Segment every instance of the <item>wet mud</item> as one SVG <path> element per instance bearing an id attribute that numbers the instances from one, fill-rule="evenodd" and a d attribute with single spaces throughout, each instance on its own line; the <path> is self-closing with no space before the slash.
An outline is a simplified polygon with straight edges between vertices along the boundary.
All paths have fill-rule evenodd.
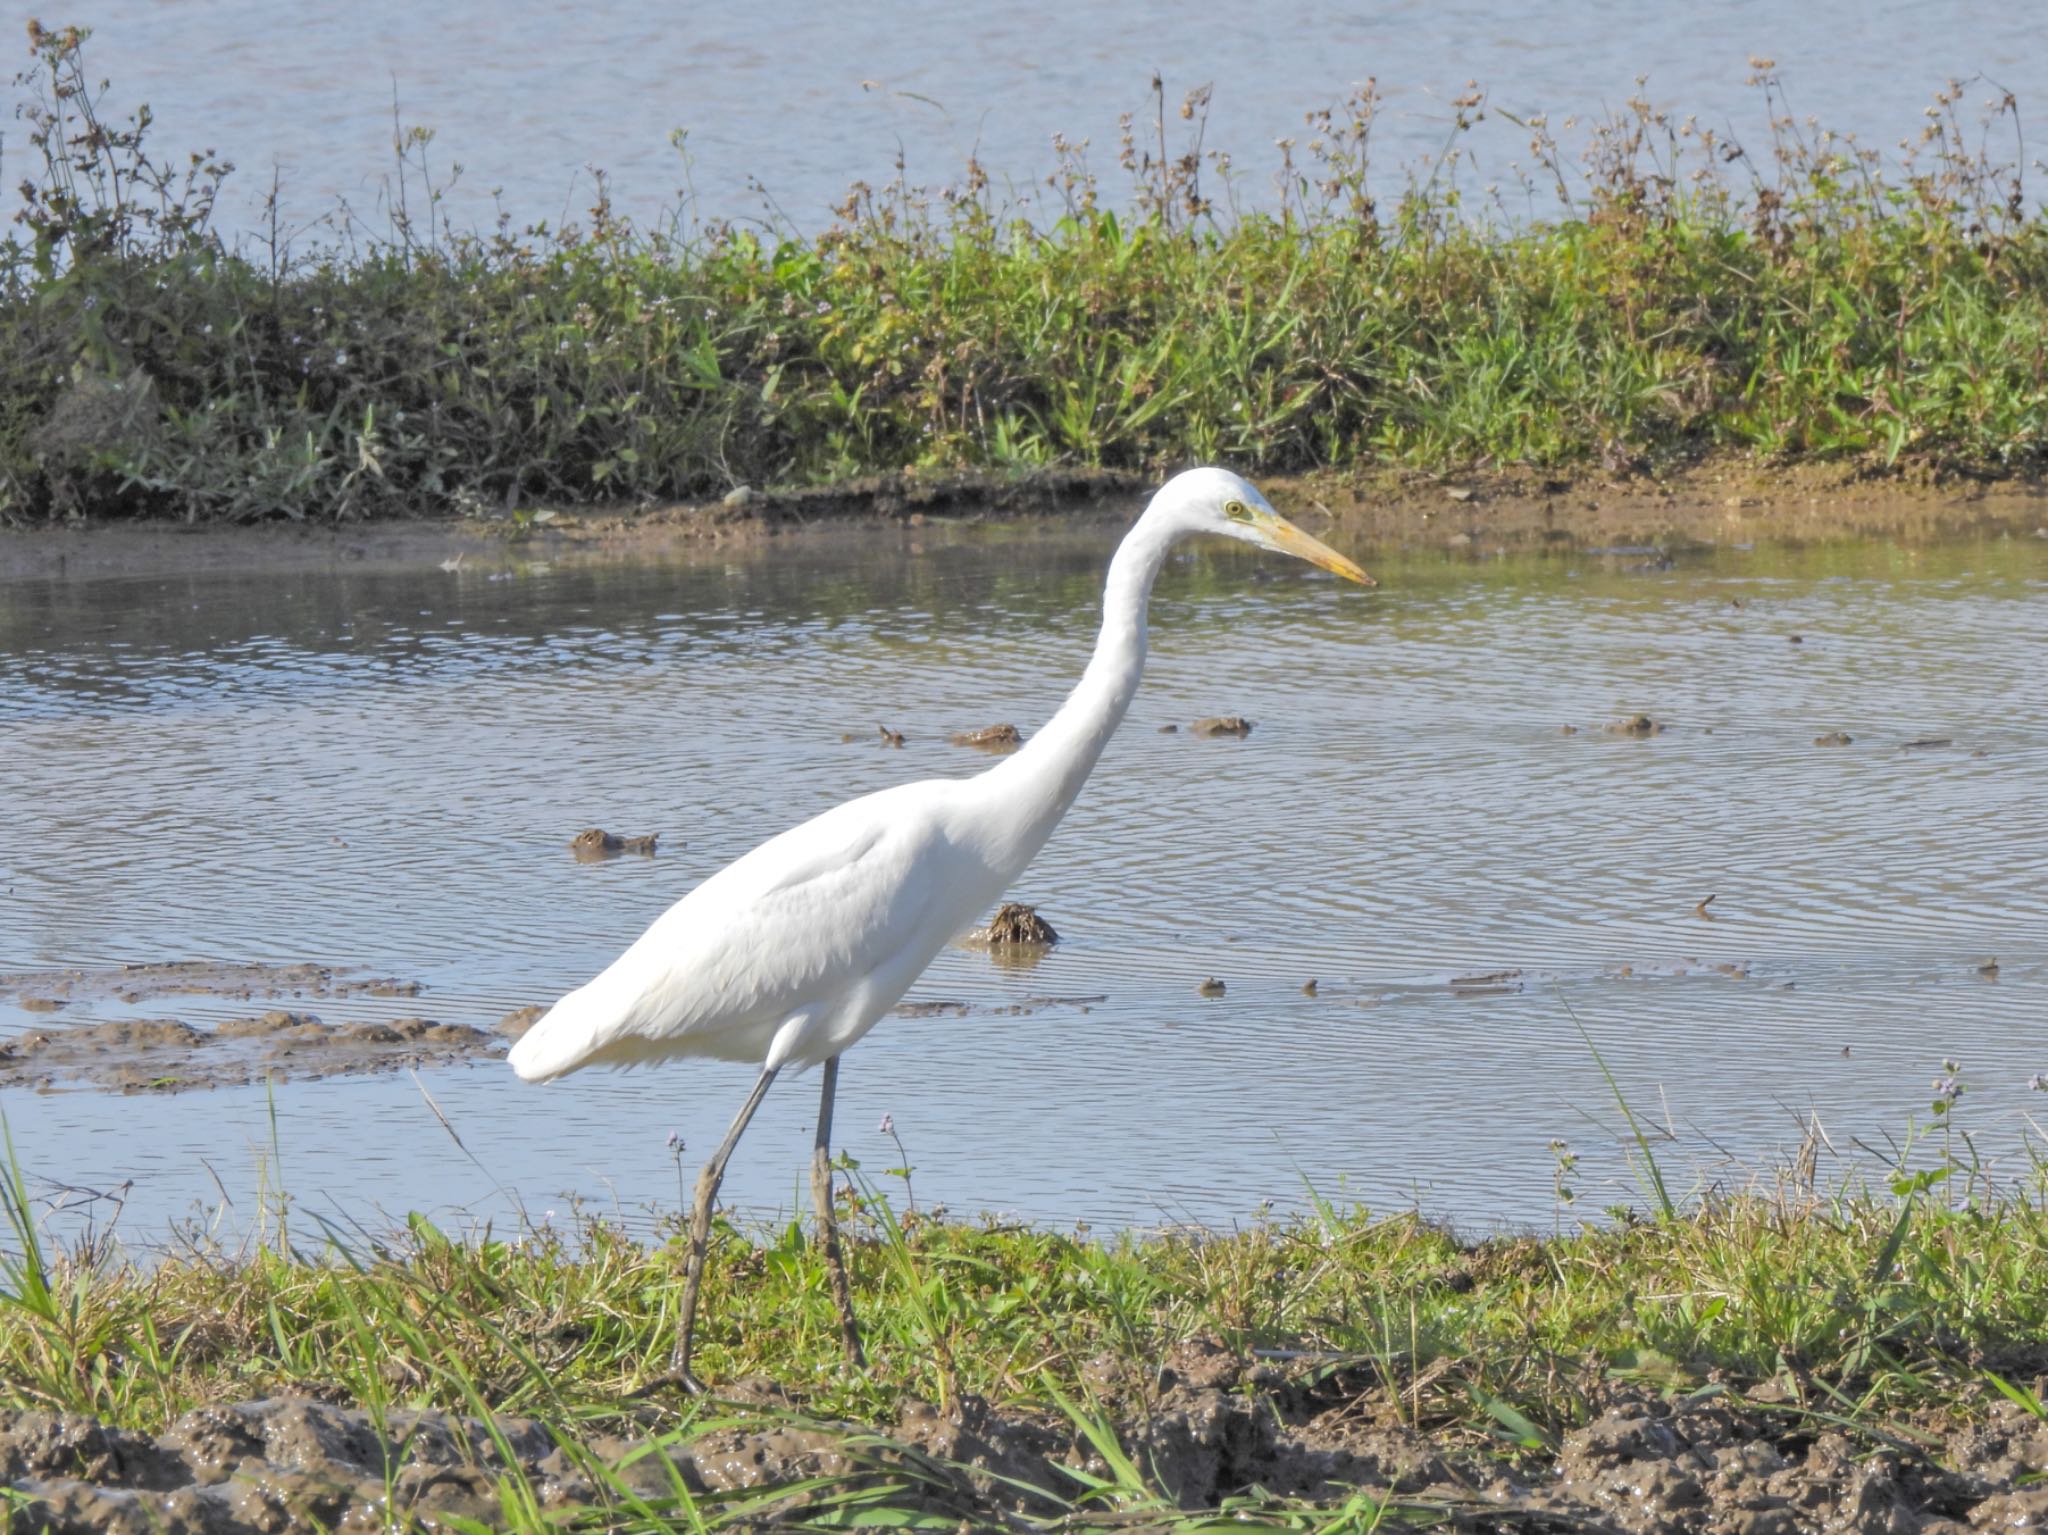
<path id="1" fill-rule="evenodd" d="M 265 1080 L 305 1080 L 452 1064 L 492 1053 L 494 1036 L 473 1028 L 421 1018 L 330 1024 L 311 1014 L 274 1009 L 258 1016 L 232 1020 L 206 1031 L 174 1019 L 120 1019 L 31 1030 L 0 1043 L 0 1086 L 52 1090 L 86 1086 L 126 1093 L 167 1092 L 248 1084 Z"/>
<path id="2" fill-rule="evenodd" d="M 1415 1518 L 1469 1531 L 1592 1530 L 1628 1535 L 1788 1535 L 1817 1530 L 1896 1535 L 2037 1527 L 2048 1515 L 2048 1425 L 2005 1403 L 1988 1418 L 1843 1428 L 1801 1410 L 1772 1384 L 1747 1394 L 1714 1384 L 1682 1395 L 1615 1383 L 1592 1388 L 1589 1421 L 1545 1445 L 1488 1443 L 1468 1428 L 1419 1429 L 1406 1425 L 1377 1375 L 1307 1360 L 1263 1362 L 1196 1339 L 1153 1368 L 1105 1359 L 1090 1366 L 1093 1406 L 1162 1502 L 1195 1511 L 1255 1492 L 1338 1507 L 1365 1494 Z M 500 1483 L 517 1471 L 544 1512 L 563 1517 L 637 1498 L 746 1492 L 769 1495 L 761 1513 L 799 1514 L 814 1477 L 842 1487 L 894 1483 L 890 1504 L 983 1527 L 1058 1516 L 1092 1478 L 1114 1480 L 1117 1473 L 1071 1419 L 964 1396 L 943 1407 L 906 1399 L 889 1421 L 861 1425 L 807 1419 L 800 1400 L 768 1381 L 729 1386 L 711 1432 L 659 1436 L 663 1408 L 647 1403 L 648 1434 L 593 1437 L 574 1455 L 544 1426 L 520 1418 L 481 1421 L 437 1412 L 393 1412 L 382 1418 L 323 1401 L 287 1396 L 192 1412 L 152 1438 L 77 1415 L 0 1413 L 0 1477 L 31 1526 L 62 1535 L 91 1531 L 210 1535 L 382 1525 L 393 1514 L 435 1523 L 500 1516 Z"/>
<path id="3" fill-rule="evenodd" d="M 1262 477 L 1262 487 L 1283 513 L 1350 548 L 1434 548 L 1475 557 L 1528 548 L 1635 549 L 1652 556 L 1629 567 L 1654 572 L 1671 550 L 1764 541 L 1801 543 L 1874 536 L 1918 543 L 1965 535 L 2048 537 L 2048 485 L 2037 479 L 1994 481 L 1924 471 L 1880 472 L 1859 464 L 1766 465 L 1735 456 L 1651 475 L 1511 470 L 1445 479 L 1396 470 Z M 559 510 L 543 523 L 425 517 L 335 528 L 206 526 L 124 523 L 0 532 L 0 579 L 247 568 L 380 570 L 491 561 L 512 545 L 553 558 L 576 552 L 643 555 L 682 545 L 732 542 L 830 528 L 1045 517 L 1127 521 L 1157 485 L 1150 476 L 1065 468 L 1018 477 L 982 474 L 872 476 L 831 486 L 762 491 L 700 503 Z"/>
<path id="4" fill-rule="evenodd" d="M 1515 470 L 1460 475 L 1454 483 L 1426 473 L 1390 470 L 1261 477 L 1261 487 L 1284 514 L 1353 548 L 1426 547 L 1479 556 L 1515 549 L 1566 548 L 1607 551 L 1628 569 L 1651 574 L 1666 567 L 1671 549 L 1769 540 L 1803 542 L 1867 536 L 1922 541 L 1967 534 L 2048 535 L 2048 492 L 2038 480 L 1993 481 L 1921 470 L 1885 473 L 1860 464 L 1771 465 L 1731 455 L 1655 474 L 1593 470 L 1542 472 Z M 1019 477 L 982 474 L 888 474 L 824 486 L 752 493 L 744 498 L 643 508 L 566 511 L 546 525 L 550 544 L 630 548 L 674 540 L 775 535 L 824 525 L 1061 517 L 1129 517 L 1157 485 L 1149 476 L 1062 467 Z M 505 536 L 495 524 L 470 524 L 476 531 Z"/>
<path id="5" fill-rule="evenodd" d="M 57 1022 L 0 1039 L 0 1086 L 49 1092 L 94 1089 L 118 1094 L 163 1093 L 451 1066 L 492 1061 L 550 1010 L 545 1003 L 512 1009 L 487 1030 L 420 1017 L 329 1023 L 311 1013 L 277 1008 L 203 1029 L 173 1017 Z M 113 972 L 38 972 L 0 978 L 40 994 L 68 989 L 80 999 L 140 1000 L 162 994 L 266 995 L 281 977 L 305 981 L 307 993 L 336 996 L 410 996 L 421 990 L 416 983 L 387 980 L 346 980 L 312 966 L 281 967 L 164 965 Z M 1030 907 L 1014 902 L 998 910 L 989 927 L 963 935 L 963 945 L 986 948 L 999 962 L 1029 966 L 1060 940 L 1055 930 Z M 1034 996 L 995 1007 L 948 1000 L 903 1003 L 892 1012 L 899 1017 L 1027 1016 L 1051 1009 L 1089 1010 L 1107 997 L 1094 995 Z M 70 1005 L 70 996 L 50 998 L 45 1009 L 30 1007 L 19 995 L 0 994 L 19 1008 L 60 1013 Z M 130 989 L 115 989 L 124 977 L 149 976 Z"/>
<path id="6" fill-rule="evenodd" d="M 413 998 L 423 990 L 418 981 L 352 973 L 314 964 L 267 965 L 197 961 L 138 964 L 109 969 L 24 971 L 0 974 L 0 1003 L 53 1021 L 0 1039 L 0 1086 L 46 1091 L 93 1088 L 122 1093 L 171 1092 L 281 1080 L 302 1080 L 452 1064 L 489 1055 L 499 1042 L 488 1032 L 420 1017 L 328 1023 L 299 1005 L 308 999 Z M 94 1018 L 95 1005 L 166 1004 L 166 1013 L 187 997 L 251 1002 L 250 1013 L 205 1030 L 175 1016 Z"/>

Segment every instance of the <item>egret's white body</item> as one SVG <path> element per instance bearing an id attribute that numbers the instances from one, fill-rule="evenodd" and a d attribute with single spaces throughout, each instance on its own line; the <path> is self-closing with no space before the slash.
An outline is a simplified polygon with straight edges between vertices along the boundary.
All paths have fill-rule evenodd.
<path id="1" fill-rule="evenodd" d="M 845 1051 L 901 998 L 932 958 L 1020 873 L 1042 836 L 1026 847 L 981 835 L 993 807 L 986 776 L 900 785 L 841 805 L 764 843 L 695 887 L 597 978 L 563 998 L 514 1048 L 510 1063 L 525 1080 L 547 1079 L 589 1065 L 630 1066 L 686 1054 L 774 1066 L 819 1064 Z"/>
<path id="2" fill-rule="evenodd" d="M 899 1001 L 934 957 L 1021 874 L 1071 806 L 1135 695 L 1146 655 L 1146 611 L 1153 582 L 1174 544 L 1193 533 L 1216 533 L 1294 554 L 1369 586 L 1364 571 L 1280 518 L 1248 482 L 1224 469 L 1197 469 L 1176 476 L 1153 499 L 1116 551 L 1107 575 L 1101 631 L 1085 675 L 1052 720 L 1012 756 L 973 778 L 922 781 L 863 796 L 776 836 L 704 881 L 666 912 L 604 972 L 560 1001 L 513 1047 L 509 1063 L 527 1081 L 553 1078 L 586 1066 L 633 1066 L 686 1055 L 759 1063 L 762 1078 L 699 1184 L 690 1273 L 678 1351 L 686 1381 L 690 1329 L 709 1211 L 726 1158 L 773 1077 L 785 1066 L 827 1065 L 813 1189 L 821 1188 L 836 1060 Z M 858 1342 L 830 1238 L 829 1194 L 818 1193 L 835 1268 L 850 1352 Z"/>

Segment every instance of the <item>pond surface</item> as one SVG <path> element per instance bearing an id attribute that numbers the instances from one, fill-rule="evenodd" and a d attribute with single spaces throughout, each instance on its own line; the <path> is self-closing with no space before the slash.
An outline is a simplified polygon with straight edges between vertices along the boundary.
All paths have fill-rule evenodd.
<path id="1" fill-rule="evenodd" d="M 900 153 L 912 184 L 946 185 L 977 155 L 998 191 L 1033 192 L 1054 167 L 1053 134 L 1089 143 L 1088 160 L 1120 207 L 1119 113 L 1152 125 L 1151 72 L 1167 81 L 1170 153 L 1186 149 L 1173 109 L 1191 86 L 1215 85 L 1207 145 L 1233 154 L 1239 202 L 1272 207 L 1278 137 L 1309 138 L 1302 119 L 1376 76 L 1387 98 L 1372 141 L 1382 203 L 1396 195 L 1406 167 L 1445 149 L 1457 99 L 1477 79 L 1508 114 L 1552 113 L 1571 155 L 1580 138 L 1562 119 L 1619 109 L 1646 75 L 1648 97 L 1767 154 L 1768 112 L 1747 81 L 1752 55 L 1774 56 L 1787 80 L 1787 109 L 1889 152 L 1924 128 L 1922 110 L 1949 79 L 1989 75 L 2035 112 L 2048 67 L 2048 8 L 1987 0 L 1812 0 L 1800 6 L 1741 0 L 1710 6 L 1587 5 L 1570 0 L 1390 0 L 1368 7 L 1299 0 L 1252 7 L 1192 7 L 1161 0 L 993 7 L 896 0 L 867 5 L 688 6 L 632 0 L 596 7 L 512 0 L 491 6 L 425 6 L 389 0 L 295 10 L 287 26 L 265 0 L 96 0 L 44 18 L 93 25 L 92 75 L 111 77 L 118 108 L 151 103 L 159 158 L 211 145 L 241 167 L 222 210 L 229 232 L 267 230 L 262 201 L 277 178 L 286 235 L 347 200 L 379 234 L 395 117 L 434 132 L 428 160 L 437 185 L 462 168 L 442 207 L 460 228 L 488 227 L 501 206 L 516 222 L 582 220 L 595 192 L 591 168 L 609 171 L 618 207 L 644 220 L 692 192 L 705 219 L 771 218 L 819 229 L 855 179 L 885 184 Z M 1482 158 L 1463 185 L 1516 187 L 1513 164 L 1529 162 L 1527 136 L 1496 109 L 1469 142 Z M 1965 125 L 1998 89 L 1980 80 L 1962 98 Z M 687 130 L 688 163 L 669 144 L 675 129 Z M 27 167 L 8 159 L 5 197 Z"/>
<path id="2" fill-rule="evenodd" d="M 1554 1220 L 1554 1140 L 1581 1155 L 1573 1217 L 1638 1202 L 1591 1036 L 1683 1189 L 1743 1184 L 1786 1154 L 1818 1114 L 1824 1178 L 1890 1151 L 1951 1057 L 1970 1084 L 1955 1113 L 1997 1167 L 2040 1145 L 2026 1081 L 2048 1065 L 2048 541 L 1941 546 L 1379 562 L 1370 595 L 1283 560 L 1200 549 L 1160 580 L 1149 678 L 1080 804 L 1018 888 L 1065 937 L 1033 967 L 948 950 L 911 993 L 917 1016 L 890 1017 L 846 1059 L 837 1139 L 875 1175 L 901 1161 L 877 1122 L 892 1115 L 920 1203 L 1105 1227 L 1239 1220 L 1323 1198 L 1422 1209 L 1474 1229 Z M 947 734 L 1006 720 L 1034 730 L 1082 668 L 1113 528 L 839 532 L 654 563 L 351 567 L 0 583 L 0 972 L 210 959 L 420 983 L 418 995 L 80 997 L 55 1014 L 0 1004 L 0 1037 L 121 1017 L 171 1017 L 203 1029 L 282 1005 L 340 1024 L 415 1015 L 481 1027 L 583 982 L 692 884 L 770 834 L 859 791 L 987 765 Z M 753 1072 L 704 1062 L 527 1087 L 494 1059 L 422 1071 L 159 1094 L 0 1090 L 15 1142 L 42 1195 L 127 1186 L 123 1231 L 144 1240 L 195 1211 L 246 1228 L 266 1183 L 331 1221 L 567 1215 L 579 1197 L 646 1229 L 722 1133 Z M 726 1196 L 751 1214 L 801 1209 L 816 1077 L 780 1082 L 735 1161 Z M 661 837 L 658 855 L 579 864 L 567 844 L 585 826 Z M 1187 723 L 1223 713 L 1256 721 L 1249 739 L 1198 740 Z M 1642 712 L 1666 727 L 1643 737 L 1602 728 Z"/>

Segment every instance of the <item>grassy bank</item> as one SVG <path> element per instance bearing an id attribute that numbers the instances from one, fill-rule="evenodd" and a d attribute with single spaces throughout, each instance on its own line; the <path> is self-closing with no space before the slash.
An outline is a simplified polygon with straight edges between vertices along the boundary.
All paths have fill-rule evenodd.
<path id="1" fill-rule="evenodd" d="M 1036 201 L 1001 202 L 974 164 L 944 193 L 856 187 L 832 228 L 814 236 L 713 224 L 630 228 L 601 200 L 576 227 L 463 233 L 442 223 L 421 137 L 402 138 L 388 228 L 338 220 L 326 244 L 227 242 L 212 223 L 225 166 L 154 158 L 146 112 L 124 121 L 92 85 L 77 32 L 33 31 L 36 63 L 20 80 L 36 130 L 5 171 L 26 179 L 27 212 L 0 256 L 0 515 L 20 522 L 75 515 L 314 520 L 694 497 L 902 469 L 1105 467 L 1148 473 L 1196 458 L 1273 473 L 1382 465 L 1650 472 L 1712 453 L 1929 464 L 1987 477 L 2037 473 L 2048 460 L 2048 217 L 2025 200 L 2014 103 L 1994 100 L 1980 129 L 1976 88 L 1938 94 L 1923 142 L 1892 161 L 1791 119 L 1762 70 L 1772 141 L 1743 147 L 1635 101 L 1568 146 L 1534 118 L 1525 169 L 1487 183 L 1462 144 L 1489 104 L 1466 97 L 1442 157 L 1419 171 L 1372 165 L 1373 96 L 1317 116 L 1281 155 L 1282 211 L 1233 212 L 1228 158 L 1199 149 L 1200 100 L 1126 140 L 1124 186 L 1107 191 L 1072 157 Z"/>
<path id="2" fill-rule="evenodd" d="M 195 1408 L 287 1395 L 357 1409 L 402 1459 L 431 1436 L 414 1410 L 440 1409 L 483 1425 L 472 1471 L 498 1503 L 490 1527 L 654 1529 L 902 1523 L 1197 1525 L 1205 1508 L 1317 1529 L 1373 1529 L 1385 1521 L 1549 1528 L 1536 1505 L 1502 1511 L 1573 1468 L 1583 1481 L 1615 1456 L 1638 1491 L 1662 1452 L 1628 1444 L 1665 1422 L 1711 1466 L 1716 1433 L 1734 1448 L 1700 1514 L 1759 1456 L 1783 1485 L 1792 1456 L 1884 1461 L 1905 1497 L 1985 1504 L 1985 1433 L 2013 1441 L 1999 1495 L 2026 1498 L 2048 1452 L 2048 1214 L 2036 1185 L 1994 1190 L 1948 1158 L 1874 1191 L 1819 1193 L 1792 1171 L 1776 1190 L 1674 1209 L 1646 1177 L 1652 1213 L 1569 1234 L 1465 1242 L 1417 1218 L 1332 1209 L 1227 1235 L 1185 1233 L 1094 1242 L 1040 1230 L 899 1220 L 870 1189 L 848 1200 L 849 1256 L 872 1363 L 864 1373 L 844 1368 L 824 1269 L 803 1234 L 723 1231 L 710 1266 L 699 1363 L 729 1394 L 713 1403 L 635 1390 L 665 1369 L 679 1287 L 680 1245 L 639 1246 L 604 1223 L 453 1241 L 419 1219 L 380 1242 L 293 1230 L 233 1254 L 200 1241 L 145 1270 L 98 1250 L 59 1258 L 40 1249 L 18 1172 L 4 1196 L 13 1227 L 0 1293 L 0 1410 L 87 1414 L 112 1428 L 159 1432 Z M 78 1464 L 141 1452 L 39 1419 L 0 1419 L 0 1464 Z M 514 1448 L 531 1440 L 577 1468 L 597 1512 L 547 1514 Z M 626 1473 L 649 1444 L 693 1461 L 688 1476 L 650 1486 Z"/>

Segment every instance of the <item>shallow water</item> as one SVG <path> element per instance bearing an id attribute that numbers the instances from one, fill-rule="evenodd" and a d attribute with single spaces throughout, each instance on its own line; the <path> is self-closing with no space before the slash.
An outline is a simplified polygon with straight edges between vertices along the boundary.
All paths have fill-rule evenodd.
<path id="1" fill-rule="evenodd" d="M 1101 1226 L 1235 1220 L 1324 1197 L 1422 1209 L 1476 1227 L 1553 1220 L 1553 1140 L 1580 1152 L 1579 1213 L 1639 1195 L 1584 1026 L 1640 1111 L 1676 1136 L 1658 1150 L 1680 1187 L 1741 1182 L 1793 1145 L 1813 1112 L 1846 1162 L 1926 1115 L 1929 1080 L 1954 1056 L 1971 1084 L 1957 1115 L 2008 1166 L 2029 1140 L 2027 1077 L 2048 1069 L 2047 542 L 2023 539 L 1922 549 L 1731 550 L 1663 562 L 1639 553 L 1384 563 L 1374 594 L 1231 549 L 1193 553 L 1161 578 L 1148 681 L 1080 804 L 1020 886 L 1066 939 L 1032 968 L 949 950 L 911 995 L 965 1006 L 888 1019 L 847 1059 L 838 1140 L 873 1172 L 900 1162 L 876 1122 L 893 1115 L 921 1202 Z M 480 1026 L 579 984 L 688 886 L 767 835 L 858 791 L 986 765 L 945 735 L 1002 720 L 1034 729 L 1079 674 L 1112 529 L 832 534 L 665 563 L 503 564 L 28 581 L 0 585 L 0 971 L 193 959 L 322 964 L 423 983 L 418 997 L 82 999 L 56 1015 L 0 1005 L 0 1035 L 127 1015 L 212 1024 L 284 1004 L 339 1022 L 414 1014 Z M 564 1219 L 577 1196 L 644 1224 L 719 1137 L 752 1072 L 708 1063 L 529 1087 L 496 1064 L 157 1096 L 0 1092 L 16 1142 L 44 1194 L 128 1185 L 124 1230 L 146 1238 L 194 1210 L 246 1227 L 266 1179 L 321 1216 L 373 1224 L 406 1211 Z M 728 1198 L 755 1214 L 800 1208 L 815 1080 L 779 1083 L 732 1168 Z M 578 864 L 566 843 L 584 826 L 662 835 L 658 856 Z M 1249 740 L 1196 740 L 1185 724 L 1229 712 L 1257 721 Z M 1643 739 L 1601 728 L 1641 710 L 1668 727 Z M 484 1169 L 457 1150 L 424 1090 Z"/>
<path id="2" fill-rule="evenodd" d="M 1307 141 L 1302 114 L 1340 102 L 1357 83 L 1376 76 L 1387 96 L 1372 138 L 1380 198 L 1392 197 L 1406 168 L 1445 148 L 1456 99 L 1476 78 L 1507 113 L 1595 116 L 1622 105 L 1645 74 L 1650 98 L 1767 152 L 1767 112 L 1747 81 L 1752 55 L 1773 55 L 1784 70 L 1791 114 L 1855 133 L 1885 153 L 1923 129 L 1922 110 L 1947 79 L 1989 75 L 2035 110 L 2037 82 L 2048 76 L 2048 9 L 1971 0 L 1931 7 L 1906 0 L 1814 0 L 1798 7 L 1744 0 L 1708 7 L 1585 5 L 1563 0 L 1394 0 L 1367 8 L 1300 0 L 1258 7 L 1190 7 L 1157 0 L 996 8 L 898 0 L 868 6 L 686 7 L 629 0 L 599 8 L 516 0 L 485 8 L 378 1 L 297 11 L 287 27 L 262 0 L 101 0 L 63 16 L 93 25 L 92 74 L 112 77 L 117 106 L 153 105 L 159 157 L 212 145 L 241 168 L 221 211 L 230 231 L 268 229 L 261 204 L 277 177 L 286 236 L 346 199 L 379 232 L 395 114 L 435 133 L 429 160 L 437 183 L 463 168 L 441 208 L 461 227 L 488 227 L 500 206 L 518 222 L 581 220 L 594 195 L 591 167 L 609 171 L 618 208 L 647 219 L 691 190 L 705 219 L 767 217 L 817 229 L 854 180 L 885 183 L 900 152 L 912 183 L 944 186 L 976 155 L 999 191 L 1032 192 L 1054 167 L 1053 134 L 1091 143 L 1087 158 L 1121 204 L 1118 114 L 1151 123 L 1150 73 L 1164 74 L 1173 107 L 1190 86 L 1215 85 L 1207 145 L 1235 156 L 1239 202 L 1271 207 L 1280 136 Z M 1526 135 L 1496 110 L 1467 142 L 1483 156 L 1466 188 L 1506 187 L 1510 214 L 1523 212 L 1513 165 L 1529 163 Z M 1980 81 L 1963 95 L 1966 123 L 1997 89 Z M 688 164 L 669 145 L 674 129 L 688 130 Z"/>

